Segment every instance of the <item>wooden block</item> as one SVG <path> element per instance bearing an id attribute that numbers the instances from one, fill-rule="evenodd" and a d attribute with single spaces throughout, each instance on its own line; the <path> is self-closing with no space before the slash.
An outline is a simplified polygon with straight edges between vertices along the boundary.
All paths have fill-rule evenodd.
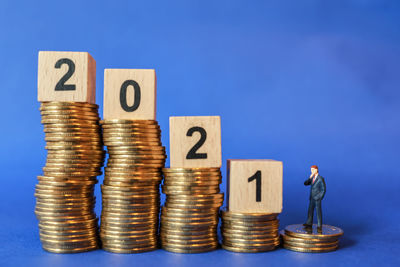
<path id="1" fill-rule="evenodd" d="M 123 119 L 146 120 L 156 120 L 156 75 L 154 69 L 105 69 L 104 74 L 104 119 Z"/>
<path id="2" fill-rule="evenodd" d="M 221 125 L 219 116 L 193 116 L 191 117 L 170 117 L 170 164 L 172 168 L 180 167 L 184 168 L 221 167 Z"/>
<path id="3" fill-rule="evenodd" d="M 38 101 L 42 102 L 51 101 L 84 102 L 95 103 L 96 83 L 96 63 L 89 53 L 85 52 L 63 52 L 41 51 L 39 53 L 38 66 Z"/>
<path id="4" fill-rule="evenodd" d="M 254 213 L 281 213 L 282 209 L 282 194 L 283 172 L 283 164 L 281 161 L 269 160 L 231 160 L 233 159 L 227 161 L 227 168 L 228 172 L 227 187 L 228 210 L 233 212 Z"/>

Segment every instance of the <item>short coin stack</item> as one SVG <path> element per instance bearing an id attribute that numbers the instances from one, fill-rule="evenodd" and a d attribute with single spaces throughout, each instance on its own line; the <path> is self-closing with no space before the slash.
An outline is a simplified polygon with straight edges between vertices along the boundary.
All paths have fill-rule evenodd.
<path id="1" fill-rule="evenodd" d="M 94 211 L 95 200 L 94 187 L 97 182 L 96 176 L 100 175 L 104 159 L 104 154 L 99 123 L 98 106 L 94 104 L 71 102 L 43 102 L 40 108 L 45 135 L 46 147 L 48 151 L 46 165 L 43 169 L 44 174 L 38 177 L 38 183 L 35 190 L 36 202 L 35 213 L 39 221 L 40 237 L 43 248 L 48 251 L 56 253 L 70 253 L 88 251 L 98 248 L 98 220 Z"/>
<path id="2" fill-rule="evenodd" d="M 161 232 L 160 230 L 162 248 L 168 251 L 180 253 L 199 253 L 214 250 L 218 247 L 217 230 L 219 209 L 223 202 L 223 193 L 220 193 L 221 173 L 219 168 L 163 168 L 164 175 L 163 192 L 167 195 L 165 204 L 162 209 L 161 222 Z"/>
<path id="3" fill-rule="evenodd" d="M 166 155 L 165 150 L 161 143 L 161 130 L 156 120 L 106 120 L 101 122 L 103 130 L 104 143 L 107 147 L 109 157 L 105 171 L 104 183 L 101 188 L 103 205 L 101 219 L 100 235 L 103 249 L 115 253 L 136 253 L 154 250 L 158 247 L 158 233 L 160 202 L 160 195 L 159 186 L 162 179 L 161 169 L 165 164 Z"/>
<path id="4" fill-rule="evenodd" d="M 337 249 L 339 244 L 339 238 L 343 235 L 343 231 L 337 227 L 327 225 L 323 225 L 322 229 L 322 233 L 318 233 L 316 225 L 311 228 L 306 228 L 302 225 L 299 224 L 295 225 L 290 225 L 286 227 L 284 231 L 281 231 L 281 236 L 283 240 L 283 247 L 287 249 L 299 252 L 304 252 L 317 253 L 333 251 Z"/>
<path id="5" fill-rule="evenodd" d="M 223 239 L 222 246 L 224 249 L 236 252 L 246 252 L 250 253 L 257 252 L 263 252 L 273 250 L 279 245 L 279 234 L 278 230 L 279 226 L 279 221 L 277 218 L 277 214 L 253 213 L 242 213 L 226 211 L 221 211 L 222 225 L 221 231 Z"/>

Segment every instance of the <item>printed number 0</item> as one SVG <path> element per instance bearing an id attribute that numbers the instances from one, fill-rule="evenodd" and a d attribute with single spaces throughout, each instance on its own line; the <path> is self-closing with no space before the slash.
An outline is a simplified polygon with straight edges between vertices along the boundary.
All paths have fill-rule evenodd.
<path id="1" fill-rule="evenodd" d="M 261 202 L 261 172 L 260 170 L 256 170 L 258 171 L 252 176 L 248 178 L 248 181 L 249 183 L 253 181 L 254 180 L 256 180 L 256 202 Z"/>
<path id="2" fill-rule="evenodd" d="M 122 85 L 120 91 L 120 104 L 123 109 L 124 110 L 128 112 L 132 112 L 138 109 L 141 99 L 141 90 L 139 85 L 136 81 L 132 80 L 126 80 Z M 132 106 L 127 105 L 127 92 L 128 86 L 132 86 L 134 90 L 134 102 Z"/>
<path id="3" fill-rule="evenodd" d="M 76 90 L 76 85 L 72 84 L 73 85 L 70 84 L 66 85 L 65 82 L 74 74 L 75 70 L 75 65 L 73 61 L 67 58 L 62 58 L 57 61 L 55 65 L 55 68 L 60 69 L 63 64 L 67 64 L 68 66 L 68 70 L 65 74 L 59 81 L 56 85 L 55 87 L 55 91 L 71 91 Z"/>
<path id="4" fill-rule="evenodd" d="M 194 132 L 199 132 L 201 136 L 199 140 L 189 151 L 186 157 L 186 159 L 206 159 L 207 157 L 207 153 L 197 153 L 197 150 L 203 145 L 206 140 L 207 136 L 207 134 L 204 128 L 200 127 L 193 127 L 188 130 L 186 135 L 188 136 L 192 136 Z"/>

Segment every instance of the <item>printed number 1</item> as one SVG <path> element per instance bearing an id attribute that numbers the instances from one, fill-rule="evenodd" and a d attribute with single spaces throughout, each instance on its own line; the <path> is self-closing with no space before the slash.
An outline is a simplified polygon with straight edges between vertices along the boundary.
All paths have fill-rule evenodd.
<path id="1" fill-rule="evenodd" d="M 258 171 L 252 176 L 248 178 L 248 181 L 249 183 L 253 181 L 254 180 L 256 180 L 256 202 L 261 202 L 261 172 L 260 170 L 256 170 Z"/>

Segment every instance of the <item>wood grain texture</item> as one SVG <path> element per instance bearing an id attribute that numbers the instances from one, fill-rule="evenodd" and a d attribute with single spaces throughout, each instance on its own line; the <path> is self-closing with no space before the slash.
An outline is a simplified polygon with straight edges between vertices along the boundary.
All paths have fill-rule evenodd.
<path id="1" fill-rule="evenodd" d="M 219 116 L 193 116 L 189 117 L 170 117 L 170 164 L 172 168 L 179 167 L 186 168 L 217 167 L 221 168 L 221 124 Z M 187 159 L 187 154 L 200 139 L 201 135 L 199 132 L 193 132 L 192 136 L 187 136 L 187 131 L 193 127 L 203 127 L 207 134 L 207 136 L 205 141 L 197 151 L 197 153 L 207 153 L 207 158 L 201 159 Z"/>
<path id="2" fill-rule="evenodd" d="M 236 160 L 232 159 L 227 161 L 227 171 L 228 175 L 227 180 L 227 201 L 228 210 L 233 212 L 264 213 L 280 213 L 282 210 L 282 197 L 283 169 L 283 164 L 281 161 L 269 160 Z M 252 177 L 257 171 L 261 171 L 261 202 L 256 202 L 256 181 L 254 180 L 249 183 L 248 178 Z"/>
<path id="3" fill-rule="evenodd" d="M 154 69 L 105 69 L 104 74 L 104 111 L 103 115 L 104 119 L 121 119 L 144 120 L 156 120 L 156 75 Z M 124 82 L 130 80 L 134 81 L 140 86 L 140 103 L 137 109 L 133 111 L 127 111 L 122 108 L 120 98 L 121 87 Z M 134 106 L 134 98 L 135 90 L 133 86 L 129 85 L 126 90 L 126 103 L 130 106 Z"/>
<path id="4" fill-rule="evenodd" d="M 51 101 L 61 101 L 82 102 L 95 103 L 96 93 L 96 62 L 88 52 L 67 52 L 45 51 L 40 51 L 38 59 L 38 101 L 42 102 Z M 77 87 L 72 91 L 55 91 L 56 84 L 57 84 L 67 72 L 69 68 L 67 64 L 62 64 L 59 69 L 55 67 L 56 62 L 64 58 L 69 59 L 75 64 L 75 70 L 71 77 L 64 83 L 67 85 L 74 85 Z"/>

